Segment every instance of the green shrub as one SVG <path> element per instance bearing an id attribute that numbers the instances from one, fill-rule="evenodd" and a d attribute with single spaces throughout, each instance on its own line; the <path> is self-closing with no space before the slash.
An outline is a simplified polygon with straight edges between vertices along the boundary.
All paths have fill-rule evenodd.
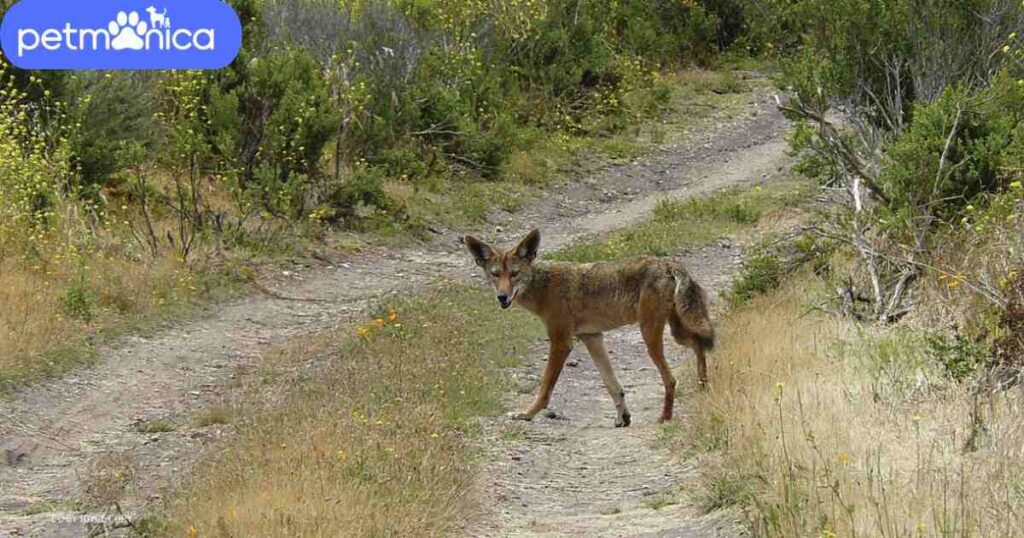
<path id="1" fill-rule="evenodd" d="M 792 237 L 781 239 L 774 237 L 766 237 L 752 247 L 741 268 L 739 275 L 733 284 L 728 296 L 734 306 L 745 304 L 754 297 L 778 289 L 786 278 L 803 268 L 808 268 L 818 275 L 823 276 L 831 272 L 831 263 L 837 246 L 834 241 L 822 237 L 812 232 L 805 232 Z"/>
<path id="2" fill-rule="evenodd" d="M 960 382 L 970 377 L 989 363 L 987 344 L 984 340 L 978 341 L 967 338 L 962 335 L 957 335 L 950 337 L 940 333 L 934 333 L 926 336 L 925 341 L 928 353 L 944 370 L 954 381 Z"/>
<path id="3" fill-rule="evenodd" d="M 0 64 L 0 258 L 10 254 L 9 247 L 16 243 L 33 251 L 39 238 L 37 232 L 43 230 L 55 220 L 55 208 L 59 185 L 67 178 L 66 149 L 37 123 L 32 120 L 33 114 L 54 114 L 58 111 L 48 105 L 32 105 L 24 91 L 20 90 L 9 75 L 9 69 Z"/>
<path id="4" fill-rule="evenodd" d="M 891 199 L 890 209 L 929 207 L 930 212 L 950 221 L 979 194 L 996 191 L 1002 184 L 998 171 L 1002 154 L 1009 143 L 1019 120 L 1002 105 L 997 109 L 985 105 L 984 100 L 992 98 L 989 94 L 969 95 L 962 90 L 950 89 L 934 102 L 916 107 L 912 124 L 888 149 L 884 167 L 879 182 Z"/>
<path id="5" fill-rule="evenodd" d="M 383 189 L 383 174 L 380 168 L 361 168 L 347 175 L 342 181 L 332 185 L 325 194 L 322 208 L 314 213 L 316 217 L 326 222 L 355 226 L 362 222 L 384 215 L 401 215 L 400 208 L 387 196 Z"/>
<path id="6" fill-rule="evenodd" d="M 547 141 L 554 130 L 575 135 L 603 135 L 621 131 L 645 115 L 660 113 L 671 94 L 651 73 L 658 68 L 705 63 L 737 37 L 745 11 L 738 0 L 681 1 L 589 0 L 578 2 L 485 3 L 472 1 L 377 0 L 338 3 L 325 0 L 230 0 L 243 23 L 244 49 L 227 69 L 209 73 L 43 74 L 38 77 L 16 70 L 11 74 L 37 124 L 43 124 L 41 102 L 56 99 L 66 104 L 67 117 L 58 114 L 47 128 L 56 133 L 66 130 L 79 193 L 100 203 L 125 193 L 124 181 L 146 168 L 183 168 L 230 188 L 240 211 L 247 214 L 257 210 L 289 221 L 304 218 L 323 205 L 351 217 L 354 209 L 335 207 L 343 201 L 363 198 L 365 193 L 338 193 L 344 175 L 358 169 L 378 168 L 391 177 L 424 184 L 454 177 L 494 180 L 509 178 L 510 156 Z M 723 86 L 727 92 L 737 89 L 734 79 Z"/>
<path id="7" fill-rule="evenodd" d="M 795 89 L 804 102 L 843 103 L 877 125 L 895 131 L 912 118 L 908 105 L 918 101 L 927 102 L 938 98 L 944 90 L 962 83 L 973 85 L 982 84 L 1003 60 L 994 53 L 1018 25 L 1018 8 L 1008 6 L 1001 0 L 966 0 L 959 2 L 922 2 L 918 0 L 811 0 L 799 3 L 772 0 L 768 2 L 769 15 L 753 21 L 753 25 L 780 23 L 791 33 L 788 43 L 800 43 L 802 49 L 783 62 L 783 81 Z"/>
<path id="8" fill-rule="evenodd" d="M 254 59 L 242 70 L 235 73 L 236 79 L 215 81 L 216 85 L 210 88 L 208 108 L 212 127 L 211 136 L 217 149 L 238 172 L 241 188 L 256 193 L 264 208 L 274 214 L 294 218 L 304 216 L 307 190 L 321 172 L 320 164 L 325 147 L 337 130 L 341 122 L 340 114 L 332 105 L 327 85 L 314 58 L 305 50 L 286 46 L 273 48 L 264 55 Z"/>
<path id="9" fill-rule="evenodd" d="M 157 106 L 149 83 L 143 75 L 106 74 L 94 76 L 82 75 L 76 79 L 77 95 L 69 104 L 74 127 L 69 140 L 73 164 L 77 169 L 83 195 L 98 199 L 99 190 L 105 187 L 120 187 L 122 179 L 117 175 L 128 168 L 142 164 L 147 153 L 153 152 L 160 141 L 152 115 Z"/>
<path id="10" fill-rule="evenodd" d="M 96 298 L 88 286 L 83 275 L 80 281 L 72 285 L 66 292 L 61 299 L 61 311 L 67 316 L 86 321 L 91 321 L 94 316 L 94 307 L 96 302 Z"/>
<path id="11" fill-rule="evenodd" d="M 781 285 L 784 275 L 784 265 L 778 254 L 762 247 L 753 254 L 745 259 L 739 276 L 733 284 L 729 297 L 731 302 L 735 305 L 745 304 L 756 295 L 777 289 Z"/>

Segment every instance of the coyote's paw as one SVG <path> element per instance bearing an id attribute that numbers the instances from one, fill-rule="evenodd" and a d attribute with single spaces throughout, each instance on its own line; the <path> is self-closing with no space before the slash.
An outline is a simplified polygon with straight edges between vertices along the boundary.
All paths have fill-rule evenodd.
<path id="1" fill-rule="evenodd" d="M 629 427 L 631 423 L 631 416 L 629 412 L 620 413 L 615 422 L 615 428 Z"/>
<path id="2" fill-rule="evenodd" d="M 523 421 L 527 421 L 527 422 L 532 420 L 534 415 L 526 412 L 520 413 L 512 413 L 509 415 L 512 420 Z"/>

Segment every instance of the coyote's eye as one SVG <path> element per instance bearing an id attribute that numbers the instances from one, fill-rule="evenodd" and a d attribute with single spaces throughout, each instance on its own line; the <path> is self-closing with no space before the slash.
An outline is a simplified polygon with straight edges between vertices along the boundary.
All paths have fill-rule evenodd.
<path id="1" fill-rule="evenodd" d="M 492 270 L 491 271 L 491 275 L 495 277 L 499 277 L 501 272 L 499 269 L 494 269 Z"/>
<path id="2" fill-rule="evenodd" d="M 511 270 L 510 275 L 512 278 L 516 278 L 519 274 L 519 271 L 512 271 Z"/>

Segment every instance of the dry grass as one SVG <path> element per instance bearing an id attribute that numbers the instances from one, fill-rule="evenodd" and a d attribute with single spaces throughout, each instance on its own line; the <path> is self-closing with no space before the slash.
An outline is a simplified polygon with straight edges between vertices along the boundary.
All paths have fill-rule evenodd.
<path id="1" fill-rule="evenodd" d="M 479 417 L 502 410 L 501 395 L 509 391 L 500 374 L 540 334 L 525 312 L 498 312 L 487 293 L 458 286 L 441 286 L 395 306 L 394 320 L 387 307 L 364 327 L 344 329 L 332 334 L 297 339 L 263 366 L 293 380 L 264 386 L 238 414 L 238 434 L 229 445 L 202 461 L 163 512 L 164 535 L 181 537 L 194 527 L 199 536 L 434 536 L 450 534 L 484 511 L 474 471 L 479 460 L 473 445 Z"/>
<path id="2" fill-rule="evenodd" d="M 185 266 L 170 252 L 154 259 L 148 255 L 137 257 L 123 251 L 129 243 L 108 242 L 117 249 L 54 241 L 30 259 L 23 257 L 9 257 L 0 262 L 0 391 L 47 376 L 56 375 L 92 359 L 92 345 L 98 336 L 134 329 L 161 316 L 183 312 L 214 289 L 226 290 L 225 282 L 219 281 L 198 265 Z"/>
<path id="3" fill-rule="evenodd" d="M 762 536 L 883 537 L 940 536 L 1024 536 L 1024 448 L 1024 400 L 1018 390 L 978 401 L 966 387 L 947 381 L 927 356 L 920 338 L 909 332 L 873 333 L 823 315 L 809 314 L 807 307 L 821 283 L 805 275 L 731 313 L 721 328 L 720 345 L 713 362 L 711 389 L 700 397 L 696 414 L 675 441 L 704 455 L 708 508 L 734 504 L 746 505 L 755 534 Z"/>
<path id="4" fill-rule="evenodd" d="M 82 483 L 82 501 L 84 506 L 89 508 L 108 507 L 120 502 L 135 485 L 139 474 L 137 462 L 130 456 L 125 454 L 107 453 L 99 456 L 86 468 L 81 477 Z"/>

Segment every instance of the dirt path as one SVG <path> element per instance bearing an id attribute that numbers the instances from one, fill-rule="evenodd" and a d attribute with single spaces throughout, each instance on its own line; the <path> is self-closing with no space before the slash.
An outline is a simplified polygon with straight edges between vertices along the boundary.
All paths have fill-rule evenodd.
<path id="1" fill-rule="evenodd" d="M 127 512 L 157 498 L 162 488 L 175 482 L 204 447 L 224 434 L 224 427 L 185 424 L 170 432 L 141 433 L 136 424 L 193 414 L 217 405 L 221 389 L 273 344 L 293 335 L 334 327 L 361 313 L 367 302 L 390 292 L 419 289 L 441 274 L 462 279 L 477 279 L 452 230 L 430 246 L 393 251 L 373 250 L 340 264 L 282 274 L 273 287 L 288 297 L 317 298 L 318 302 L 285 300 L 256 295 L 225 304 L 197 319 L 124 340 L 118 347 L 104 350 L 102 365 L 14 394 L 0 403 L 0 536 L 82 536 L 87 526 L 79 503 L 101 489 L 105 461 L 124 457 L 131 462 L 136 503 L 125 507 Z M 545 230 L 543 248 L 550 249 L 642 219 L 659 197 L 700 195 L 729 186 L 769 179 L 785 167 L 784 120 L 775 112 L 767 93 L 755 92 L 739 117 L 720 118 L 713 129 L 668 144 L 634 163 L 596 167 L 587 180 L 551 189 L 546 196 L 515 214 L 491 214 L 492 229 L 477 231 L 486 237 L 510 239 L 532 226 Z M 641 485 L 659 492 L 686 479 L 674 468 L 657 462 L 644 465 L 642 476 L 630 460 L 659 458 L 651 448 L 653 403 L 660 393 L 653 389 L 654 374 L 638 351 L 638 336 L 622 331 L 607 342 L 619 360 L 637 426 L 627 431 L 611 429 L 610 408 L 589 364 L 568 373 L 555 401 L 571 421 L 533 424 L 528 431 L 542 441 L 530 458 L 546 453 L 571 465 L 560 467 L 524 466 L 521 471 L 549 477 L 539 494 L 524 497 L 528 482 L 501 479 L 508 499 L 519 498 L 531 505 L 543 495 L 544 514 L 558 530 L 599 523 L 589 515 L 618 498 L 643 498 Z M 732 264 L 737 252 L 708 253 L 707 263 L 697 262 L 693 271 L 710 283 L 731 270 L 716 264 Z M 634 531 L 663 530 L 664 524 L 644 523 L 642 514 L 631 510 Z M 576 494 L 555 502 L 547 497 L 576 482 Z M 513 508 L 501 509 L 509 514 L 509 529 L 527 529 Z M 602 468 L 615 468 L 624 481 L 606 480 Z M 582 469 L 590 469 L 594 483 L 575 481 Z M 561 482 L 551 482 L 550 475 L 566 472 Z"/>

